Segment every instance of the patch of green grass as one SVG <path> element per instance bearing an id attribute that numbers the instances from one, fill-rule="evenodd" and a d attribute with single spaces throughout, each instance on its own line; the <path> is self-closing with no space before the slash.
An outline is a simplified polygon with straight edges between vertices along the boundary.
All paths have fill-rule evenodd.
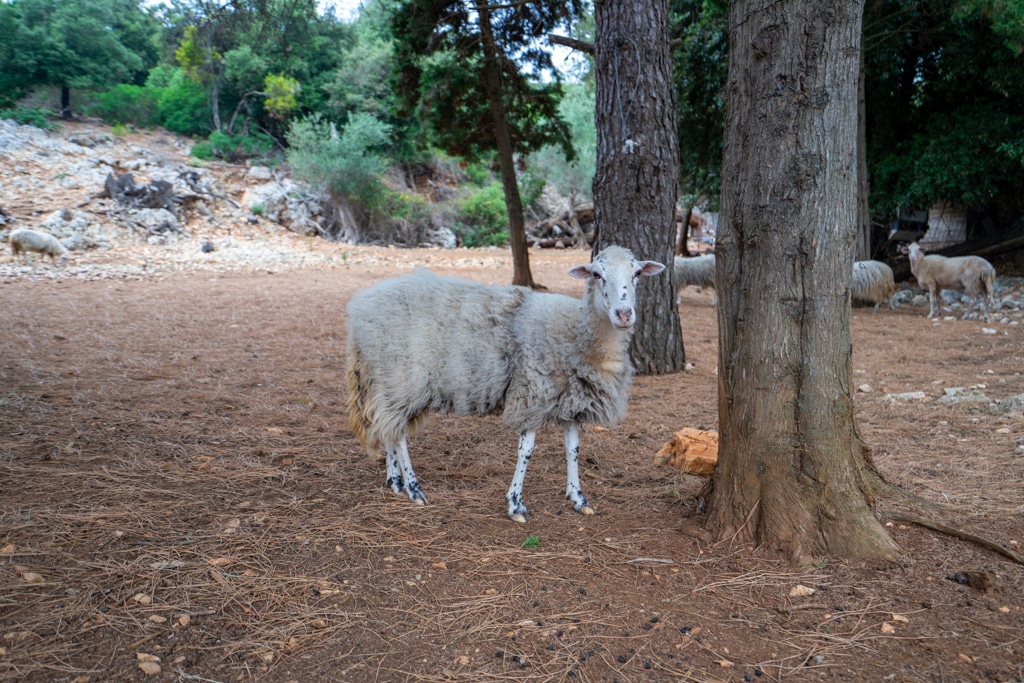
<path id="1" fill-rule="evenodd" d="M 527 548 L 535 548 L 540 547 L 541 543 L 539 536 L 535 535 L 531 535 L 526 538 L 520 547 Z"/>

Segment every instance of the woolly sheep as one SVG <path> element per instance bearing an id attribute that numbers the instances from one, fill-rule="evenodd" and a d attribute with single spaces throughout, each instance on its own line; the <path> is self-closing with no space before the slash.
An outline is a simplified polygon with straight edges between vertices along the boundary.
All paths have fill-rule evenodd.
<path id="1" fill-rule="evenodd" d="M 851 284 L 851 295 L 854 300 L 868 302 L 874 305 L 872 313 L 877 313 L 882 301 L 886 301 L 890 311 L 895 308 L 894 294 L 896 290 L 893 271 L 887 264 L 874 260 L 858 261 L 853 264 Z"/>
<path id="2" fill-rule="evenodd" d="M 411 464 L 406 438 L 422 427 L 430 413 L 465 415 L 502 414 L 504 423 L 520 433 L 517 465 L 506 497 L 509 519 L 525 523 L 528 514 L 521 489 L 534 446 L 536 431 L 547 422 L 562 425 L 567 465 L 566 497 L 578 513 L 594 514 L 581 490 L 578 471 L 579 426 L 586 422 L 610 427 L 624 418 L 632 371 L 627 351 L 636 317 L 635 292 L 639 277 L 659 274 L 665 267 L 658 262 L 637 260 L 628 249 L 609 245 L 588 264 L 569 269 L 571 277 L 587 280 L 582 301 L 563 295 L 535 292 L 523 287 L 487 285 L 419 270 L 413 274 L 386 280 L 355 295 L 348 305 L 348 404 L 350 424 L 371 455 L 382 444 L 386 453 L 386 487 L 420 505 L 427 502 Z"/>
<path id="3" fill-rule="evenodd" d="M 674 279 L 677 304 L 680 303 L 682 288 L 688 285 L 715 289 L 715 254 L 706 254 L 699 256 L 686 258 L 677 255 L 674 259 L 673 275 Z M 717 292 L 712 301 L 712 305 L 717 304 Z"/>
<path id="4" fill-rule="evenodd" d="M 994 285 L 996 274 L 994 267 L 985 259 L 978 256 L 946 257 L 935 254 L 924 255 L 925 250 L 920 244 L 914 242 L 902 248 L 901 252 L 909 255 L 911 270 L 921 287 L 929 289 L 930 305 L 929 319 L 942 314 L 941 289 L 965 290 L 970 301 L 961 319 L 965 319 L 979 301 L 985 306 L 984 319 L 988 320 L 990 308 L 994 308 Z"/>
<path id="5" fill-rule="evenodd" d="M 29 252 L 37 252 L 43 255 L 49 255 L 54 262 L 60 256 L 62 264 L 66 259 L 67 250 L 56 237 L 48 233 L 22 228 L 11 232 L 8 238 L 13 258 L 17 258 L 23 251 L 27 260 Z"/>

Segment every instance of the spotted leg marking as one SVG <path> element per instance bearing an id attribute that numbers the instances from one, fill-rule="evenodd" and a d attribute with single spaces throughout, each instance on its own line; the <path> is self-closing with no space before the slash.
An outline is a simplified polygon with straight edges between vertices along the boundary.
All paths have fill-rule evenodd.
<path id="1" fill-rule="evenodd" d="M 526 472 L 534 449 L 536 434 L 535 430 L 521 433 L 519 443 L 517 464 L 511 485 L 506 495 L 506 499 L 508 503 L 508 516 L 512 521 L 523 523 L 527 521 L 528 511 L 523 502 L 523 485 Z"/>
<path id="2" fill-rule="evenodd" d="M 425 505 L 427 501 L 416 476 L 412 466 L 408 451 L 406 438 L 402 438 L 395 450 L 398 467 L 400 468 L 401 476 L 404 482 L 404 490 L 408 494 L 411 501 L 420 505 Z"/>
<path id="3" fill-rule="evenodd" d="M 574 510 L 585 515 L 593 515 L 595 511 L 589 504 L 581 490 L 578 468 L 579 436 L 578 424 L 571 422 L 564 422 L 563 426 L 564 442 L 567 461 L 567 476 L 566 499 L 572 502 Z"/>
<path id="4" fill-rule="evenodd" d="M 385 487 L 390 489 L 397 495 L 401 495 L 404 491 L 404 484 L 400 468 L 398 462 L 397 447 L 393 448 L 388 448 L 386 457 L 387 477 L 385 483 Z"/>

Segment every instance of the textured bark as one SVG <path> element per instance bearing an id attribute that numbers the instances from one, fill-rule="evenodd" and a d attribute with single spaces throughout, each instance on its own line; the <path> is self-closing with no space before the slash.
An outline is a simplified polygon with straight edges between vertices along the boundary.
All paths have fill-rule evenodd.
<path id="1" fill-rule="evenodd" d="M 727 112 L 717 256 L 719 292 L 719 405 L 720 455 L 707 523 L 717 538 L 759 543 L 800 563 L 818 554 L 848 557 L 895 557 L 897 548 L 871 512 L 869 461 L 854 422 L 849 285 L 857 216 L 857 90 L 862 3 L 857 0 L 784 0 L 769 4 L 738 0 L 730 8 L 730 68 L 726 91 Z"/>
<path id="2" fill-rule="evenodd" d="M 660 261 L 671 269 L 675 246 L 675 207 L 678 185 L 679 163 L 674 92 L 668 30 L 668 0 L 635 0 L 595 3 L 595 29 L 597 160 L 593 189 L 595 209 L 594 254 L 611 243 L 630 248 L 639 258 Z M 638 322 L 629 353 L 635 369 L 641 374 L 663 374 L 682 370 L 686 360 L 670 274 L 642 279 L 637 292 Z"/>
<path id="3" fill-rule="evenodd" d="M 539 288 L 532 278 L 529 265 L 524 213 L 515 170 L 512 140 L 504 106 L 497 52 L 488 11 L 478 7 L 484 55 L 484 71 L 494 128 L 503 190 L 509 222 L 509 238 L 513 259 L 513 284 L 533 288 Z"/>

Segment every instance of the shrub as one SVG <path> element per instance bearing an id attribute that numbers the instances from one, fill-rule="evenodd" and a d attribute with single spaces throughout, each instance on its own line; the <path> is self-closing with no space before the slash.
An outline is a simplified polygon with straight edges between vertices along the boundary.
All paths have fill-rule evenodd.
<path id="1" fill-rule="evenodd" d="M 245 159 L 264 156 L 273 150 L 275 141 L 269 136 L 262 133 L 251 133 L 247 135 L 237 135 L 231 136 L 218 132 L 213 132 L 206 141 L 196 143 L 191 150 L 191 155 L 203 160 L 210 160 L 215 158 L 228 161 L 240 161 Z"/>
<path id="2" fill-rule="evenodd" d="M 45 109 L 17 107 L 16 108 L 0 111 L 0 118 L 9 119 L 13 120 L 21 125 L 30 125 L 45 130 L 55 130 L 59 128 L 58 124 L 49 120 L 49 112 Z"/>
<path id="3" fill-rule="evenodd" d="M 501 183 L 494 182 L 487 186 L 473 192 L 462 200 L 459 210 L 458 219 L 453 229 L 460 237 L 464 245 L 469 247 L 484 246 L 499 246 L 507 244 L 509 238 L 507 212 Z"/>
<path id="4" fill-rule="evenodd" d="M 186 135 L 202 135 L 212 130 L 212 111 L 208 97 L 203 87 L 192 81 L 179 68 L 172 77 L 169 84 L 160 96 L 158 107 L 159 115 L 164 127 L 171 131 Z"/>
<path id="5" fill-rule="evenodd" d="M 289 149 L 286 157 L 296 176 L 311 184 L 358 203 L 372 211 L 380 209 L 386 197 L 386 188 L 381 178 L 386 169 L 385 159 L 376 151 L 389 141 L 390 127 L 365 113 L 350 115 L 347 124 L 340 134 L 334 124 L 315 115 L 300 120 L 294 123 L 288 135 Z"/>
<path id="6" fill-rule="evenodd" d="M 143 127 L 154 127 L 160 125 L 160 100 L 165 90 L 161 88 L 153 88 L 124 84 L 120 84 L 103 93 L 96 95 L 96 101 L 86 108 L 86 113 L 98 117 L 111 124 L 132 124 Z"/>

